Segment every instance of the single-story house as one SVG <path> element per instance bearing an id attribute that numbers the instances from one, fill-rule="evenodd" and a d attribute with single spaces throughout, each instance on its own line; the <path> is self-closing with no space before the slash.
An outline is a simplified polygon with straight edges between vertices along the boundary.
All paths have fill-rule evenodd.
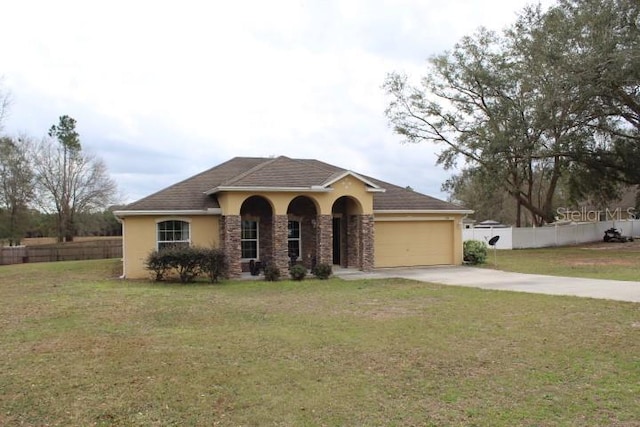
<path id="1" fill-rule="evenodd" d="M 123 276 L 127 278 L 142 278 L 150 276 L 144 265 L 149 252 L 170 245 L 180 244 L 222 248 L 228 257 L 231 277 L 248 270 L 251 262 L 273 263 L 282 270 L 288 268 L 291 262 L 302 263 L 309 269 L 318 262 L 365 270 L 381 267 L 444 265 L 462 264 L 462 218 L 471 211 L 450 203 L 313 159 L 294 159 L 281 156 L 276 158 L 237 157 L 128 205 L 114 213 L 123 223 Z"/>

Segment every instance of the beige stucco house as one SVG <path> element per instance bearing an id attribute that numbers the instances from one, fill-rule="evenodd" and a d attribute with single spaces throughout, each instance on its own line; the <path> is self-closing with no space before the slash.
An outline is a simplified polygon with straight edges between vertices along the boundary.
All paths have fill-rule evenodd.
<path id="1" fill-rule="evenodd" d="M 293 261 L 311 268 L 315 263 L 326 263 L 365 270 L 381 267 L 462 264 L 462 218 L 471 211 L 450 203 L 319 161 L 310 159 L 293 159 L 282 156 L 275 158 L 257 158 L 237 157 L 135 202 L 116 212 L 123 225 L 123 276 L 129 278 L 144 278 L 150 276 L 143 265 L 148 253 L 167 245 L 180 244 L 223 248 L 229 259 L 231 276 L 237 276 L 248 270 L 249 262 L 273 263 L 283 271 Z"/>

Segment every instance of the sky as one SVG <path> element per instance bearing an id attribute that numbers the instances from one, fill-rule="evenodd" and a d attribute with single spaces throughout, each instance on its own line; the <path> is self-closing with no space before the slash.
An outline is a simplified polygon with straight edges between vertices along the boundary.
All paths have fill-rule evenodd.
<path id="1" fill-rule="evenodd" d="M 446 200 L 447 196 L 439 187 L 452 173 L 435 164 L 439 147 L 428 144 L 404 144 L 389 125 L 384 113 L 389 100 L 381 87 L 388 72 L 403 72 L 416 81 L 424 74 L 428 58 L 452 48 L 461 37 L 472 34 L 480 25 L 497 31 L 514 22 L 518 14 L 531 0 L 315 0 L 179 1 L 113 0 L 106 2 L 56 0 L 23 0 L 4 2 L 0 30 L 0 89 L 10 92 L 11 106 L 2 131 L 10 135 L 24 134 L 40 140 L 62 114 L 75 118 L 83 149 L 103 159 L 119 188 L 122 202 L 131 202 L 237 156 L 313 158 Z M 540 2 L 546 8 L 552 0 Z"/>

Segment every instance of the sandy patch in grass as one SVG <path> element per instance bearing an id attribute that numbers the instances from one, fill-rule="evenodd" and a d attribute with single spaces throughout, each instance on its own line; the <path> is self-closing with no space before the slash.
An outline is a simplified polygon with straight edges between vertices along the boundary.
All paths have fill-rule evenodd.
<path id="1" fill-rule="evenodd" d="M 632 242 L 626 242 L 622 243 L 618 242 L 597 242 L 579 246 L 581 249 L 592 250 L 605 250 L 628 251 L 640 251 L 640 239 L 637 239 Z"/>
<path id="2" fill-rule="evenodd" d="M 565 265 L 572 266 L 633 266 L 637 264 L 637 261 L 628 259 L 607 259 L 597 260 L 592 259 L 588 260 L 568 260 Z"/>

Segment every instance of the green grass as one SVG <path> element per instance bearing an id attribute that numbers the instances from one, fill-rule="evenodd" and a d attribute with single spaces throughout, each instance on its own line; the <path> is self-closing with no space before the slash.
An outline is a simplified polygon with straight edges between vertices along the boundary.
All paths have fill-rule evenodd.
<path id="1" fill-rule="evenodd" d="M 117 280 L 118 261 L 104 260 L 0 267 L 0 425 L 49 426 L 87 425 L 180 426 L 244 425 L 321 426 L 363 425 L 504 426 L 640 426 L 640 308 L 638 304 L 589 299 L 478 290 L 400 280 L 243 282 L 229 281 L 222 284 L 171 285 Z"/>
<path id="2" fill-rule="evenodd" d="M 635 242 L 631 244 L 618 244 L 614 243 L 602 244 L 591 244 L 579 246 L 550 248 L 510 250 L 497 251 L 489 250 L 486 267 L 515 272 L 575 277 L 635 281 L 640 281 L 640 246 Z"/>

